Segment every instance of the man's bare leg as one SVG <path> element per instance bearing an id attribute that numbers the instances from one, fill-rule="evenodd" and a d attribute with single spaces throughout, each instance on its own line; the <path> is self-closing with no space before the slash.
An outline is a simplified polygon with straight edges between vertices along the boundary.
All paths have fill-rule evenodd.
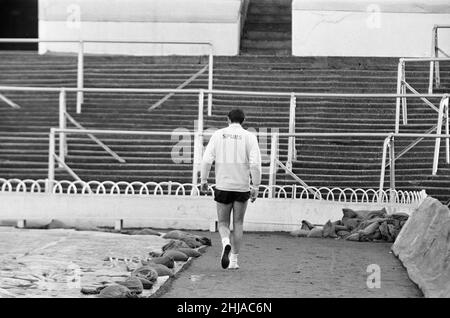
<path id="1" fill-rule="evenodd" d="M 230 222 L 231 210 L 234 204 L 225 204 L 217 202 L 218 227 L 219 233 L 221 237 L 223 247 L 221 259 L 221 263 L 223 268 L 227 268 L 229 264 L 229 254 L 231 250 L 230 241 Z"/>
<path id="2" fill-rule="evenodd" d="M 248 202 L 249 201 L 243 202 L 235 201 L 233 204 L 233 231 L 231 235 L 231 239 L 232 247 L 230 259 L 230 267 L 228 268 L 234 269 L 238 269 L 239 267 L 237 264 L 237 257 L 239 253 L 241 247 L 243 235 L 243 226 L 244 218 Z"/>

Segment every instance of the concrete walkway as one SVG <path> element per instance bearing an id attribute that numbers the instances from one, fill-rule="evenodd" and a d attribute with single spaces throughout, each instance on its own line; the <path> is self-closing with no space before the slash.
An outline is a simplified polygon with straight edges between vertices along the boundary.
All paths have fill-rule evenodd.
<path id="1" fill-rule="evenodd" d="M 246 233 L 240 255 L 239 262 L 241 268 L 237 271 L 223 270 L 219 263 L 221 245 L 218 233 L 199 232 L 198 234 L 212 238 L 212 245 L 202 257 L 193 261 L 164 291 L 161 298 L 185 298 L 196 297 L 200 298 L 265 297 L 285 298 L 298 297 L 422 297 L 422 293 L 410 279 L 401 263 L 390 251 L 391 243 L 367 243 L 328 239 L 306 238 L 295 238 L 285 234 Z M 370 274 L 367 270 L 372 263 L 380 267 L 381 283 L 380 288 L 368 288 L 367 281 Z"/>

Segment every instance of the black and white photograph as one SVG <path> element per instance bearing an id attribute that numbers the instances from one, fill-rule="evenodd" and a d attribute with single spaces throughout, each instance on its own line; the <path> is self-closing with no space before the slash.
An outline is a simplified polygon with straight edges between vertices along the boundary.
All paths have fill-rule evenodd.
<path id="1" fill-rule="evenodd" d="M 283 310 L 303 308 L 298 301 L 310 299 L 450 298 L 450 0 L 0 0 L 0 298 L 43 299 L 132 298 L 151 307 L 165 301 L 165 314 L 215 315 L 278 314 Z"/>

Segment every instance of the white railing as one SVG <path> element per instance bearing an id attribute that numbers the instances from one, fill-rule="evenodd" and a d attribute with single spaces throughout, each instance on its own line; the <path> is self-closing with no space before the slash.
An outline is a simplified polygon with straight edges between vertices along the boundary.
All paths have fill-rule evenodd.
<path id="1" fill-rule="evenodd" d="M 286 167 L 290 170 L 292 167 L 292 161 L 296 157 L 295 142 L 295 138 L 300 135 L 293 133 L 295 131 L 296 101 L 298 97 L 344 98 L 419 98 L 434 97 L 447 98 L 447 94 L 422 94 L 418 93 L 410 94 L 374 94 L 328 93 L 300 93 L 241 91 L 213 90 L 195 89 L 149 89 L 127 88 L 63 88 L 29 87 L 0 86 L 0 91 L 20 91 L 43 92 L 52 92 L 59 93 L 60 103 L 60 111 L 59 131 L 61 134 L 59 142 L 60 155 L 54 159 L 58 161 L 60 167 L 64 168 L 76 179 L 76 175 L 70 168 L 65 165 L 65 156 L 67 153 L 67 140 L 63 133 L 66 128 L 66 120 L 72 118 L 66 113 L 65 98 L 66 92 L 114 93 L 170 93 L 198 94 L 198 126 L 194 138 L 194 164 L 192 178 L 192 183 L 197 183 L 200 169 L 200 159 L 203 151 L 204 111 L 204 94 L 251 96 L 290 97 L 289 135 L 288 150 L 289 156 L 287 160 Z M 106 151 L 120 162 L 124 162 L 124 160 L 105 145 L 97 138 L 93 136 L 92 131 L 106 132 L 102 130 L 89 130 L 91 132 L 89 137 L 99 144 Z M 75 132 L 88 131 L 83 129 L 81 125 L 77 125 L 71 120 L 80 129 Z M 212 115 L 212 111 L 210 105 L 208 105 L 208 115 Z M 150 134 L 159 134 L 154 132 L 146 132 Z M 363 136 L 360 134 L 355 134 L 352 136 Z M 386 137 L 386 133 L 379 136 Z M 396 126 L 398 122 L 396 117 Z M 124 131 L 119 132 L 124 134 Z"/>
<path id="2" fill-rule="evenodd" d="M 272 198 L 276 196 L 276 177 L 279 164 L 278 155 L 278 139 L 280 136 L 287 137 L 363 137 L 384 137 L 383 148 L 383 152 L 381 166 L 379 194 L 383 194 L 387 153 L 387 149 L 389 146 L 390 176 L 390 185 L 388 190 L 391 202 L 395 202 L 396 188 L 395 182 L 394 147 L 394 142 L 395 138 L 436 138 L 437 141 L 443 138 L 450 139 L 450 134 L 435 134 L 437 135 L 406 133 L 401 134 L 389 133 L 390 134 L 382 133 L 296 133 L 292 134 L 288 133 L 257 133 L 258 136 L 271 136 L 272 138 L 268 191 L 268 196 Z M 55 152 L 55 135 L 59 133 L 70 134 L 105 134 L 138 135 L 151 136 L 160 135 L 171 135 L 173 132 L 148 131 L 102 130 L 91 130 L 63 129 L 51 128 L 49 138 L 49 149 L 48 178 L 46 184 L 46 191 L 52 193 L 55 183 L 55 161 L 62 163 L 59 157 Z M 177 132 L 177 134 L 182 135 L 198 136 L 211 135 L 211 132 Z M 63 166 L 76 181 L 84 183 L 65 163 Z M 200 165 L 201 158 L 194 155 L 193 171 L 197 171 L 196 166 Z M 315 195 L 313 188 L 303 184 L 299 179 L 302 185 L 311 195 Z M 198 179 L 190 184 L 198 185 Z M 449 157 L 449 149 L 447 146 L 447 160 Z M 378 200 L 382 201 L 383 197 L 378 197 Z"/>
<path id="3" fill-rule="evenodd" d="M 440 53 L 446 57 L 450 59 L 450 56 L 438 46 L 438 29 L 450 29 L 450 25 L 435 25 L 432 29 L 432 39 L 431 41 L 432 45 L 431 50 L 431 57 L 438 58 Z M 433 87 L 434 81 L 438 89 L 440 86 L 440 72 L 439 59 L 434 61 L 430 61 L 430 74 L 429 89 L 429 93 L 433 93 Z M 435 78 L 433 80 L 433 74 Z"/>
<path id="4" fill-rule="evenodd" d="M 330 201 L 344 203 L 390 203 L 393 196 L 395 204 L 418 204 L 428 195 L 423 191 L 380 190 L 368 189 L 334 188 L 322 187 L 318 188 L 314 187 L 305 187 L 294 184 L 281 186 L 276 185 L 272 186 L 264 185 L 260 185 L 260 198 L 267 198 L 307 200 Z M 59 180 L 54 182 L 53 188 L 50 194 L 59 195 L 65 194 L 72 195 L 78 194 L 85 195 L 113 195 L 136 196 L 214 196 L 214 184 L 209 185 L 209 192 L 205 195 L 201 194 L 199 184 L 172 182 L 174 181 L 162 182 L 136 182 L 90 181 L 86 182 L 82 181 Z M 45 193 L 47 186 L 48 180 L 41 179 L 37 180 L 27 179 L 23 180 L 17 179 L 8 179 L 0 178 L 0 193 Z M 271 193 L 275 194 L 273 197 Z"/>
<path id="5" fill-rule="evenodd" d="M 84 101 L 84 96 L 83 92 L 84 84 L 84 52 L 85 44 L 91 43 L 116 44 L 148 44 L 185 45 L 194 45 L 207 46 L 209 47 L 208 70 L 208 90 L 213 90 L 213 62 L 214 48 L 212 42 L 174 41 L 141 41 L 119 40 L 59 40 L 55 39 L 51 40 L 46 40 L 34 38 L 0 38 L 0 43 L 78 43 L 77 66 L 77 91 L 76 112 L 81 114 L 82 105 Z M 212 95 L 208 94 L 208 103 L 209 107 L 212 107 Z M 11 101 L 3 100 L 11 106 L 16 105 Z M 206 70 L 203 67 L 202 73 Z"/>

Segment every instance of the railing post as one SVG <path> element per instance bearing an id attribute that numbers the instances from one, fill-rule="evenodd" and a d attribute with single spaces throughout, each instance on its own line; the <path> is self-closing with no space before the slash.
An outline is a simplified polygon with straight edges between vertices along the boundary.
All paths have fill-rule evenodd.
<path id="1" fill-rule="evenodd" d="M 434 77 L 434 69 L 435 61 L 430 61 L 430 65 L 429 82 L 428 93 L 431 94 L 433 93 Z M 432 29 L 431 48 L 431 57 L 436 57 L 436 31 L 437 29 L 435 25 Z"/>
<path id="2" fill-rule="evenodd" d="M 292 160 L 296 160 L 295 141 L 295 136 L 289 136 L 288 139 L 288 156 L 286 164 L 286 167 L 290 170 L 292 170 Z M 289 133 L 291 134 L 295 133 L 295 128 L 296 98 L 294 93 L 292 93 L 290 99 L 290 105 L 289 126 Z"/>
<path id="3" fill-rule="evenodd" d="M 403 59 L 400 59 L 398 64 L 397 79 L 397 94 L 401 94 L 402 88 L 402 77 L 403 63 L 404 65 Z M 396 100 L 395 127 L 395 133 L 399 133 L 400 120 L 400 116 L 401 98 L 397 96 Z"/>
<path id="4" fill-rule="evenodd" d="M 209 59 L 208 78 L 208 90 L 211 91 L 213 90 L 213 52 L 211 51 L 209 55 Z M 212 114 L 212 92 L 208 93 L 208 116 L 211 116 Z"/>
<path id="5" fill-rule="evenodd" d="M 55 133 L 53 129 L 53 128 L 50 129 L 49 138 L 49 145 L 48 166 L 48 176 L 46 186 L 46 192 L 48 193 L 52 193 L 55 176 L 54 177 L 55 163 L 54 155 L 55 145 Z"/>
<path id="6" fill-rule="evenodd" d="M 445 108 L 446 126 L 446 134 L 449 135 L 450 135 L 449 119 L 449 106 L 450 96 L 447 95 L 446 97 Z M 450 164 L 450 142 L 449 138 L 446 138 L 446 163 L 449 164 Z"/>
<path id="7" fill-rule="evenodd" d="M 383 143 L 382 161 L 381 166 L 381 170 L 379 188 L 379 195 L 378 202 L 381 203 L 382 203 L 382 193 L 384 189 L 385 170 L 386 168 L 387 148 L 388 146 L 392 135 L 390 133 L 390 135 L 386 137 Z"/>
<path id="8" fill-rule="evenodd" d="M 273 133 L 271 139 L 271 149 L 270 158 L 269 179 L 269 197 L 271 198 L 275 197 L 275 194 L 274 187 L 276 184 L 277 167 L 278 151 L 278 135 L 277 133 Z"/>
<path id="9" fill-rule="evenodd" d="M 84 43 L 80 39 L 78 53 L 77 75 L 77 88 L 79 89 L 83 89 L 84 85 Z M 82 91 L 78 91 L 77 93 L 76 108 L 76 113 L 79 114 L 81 113 L 81 108 L 84 101 L 84 95 Z"/>
<path id="10" fill-rule="evenodd" d="M 199 94 L 198 107 L 198 112 L 197 131 L 194 136 L 194 160 L 193 165 L 192 184 L 197 186 L 198 182 L 198 177 L 201 167 L 202 154 L 203 146 L 203 133 L 204 125 L 203 121 L 204 101 L 204 90 L 200 90 Z"/>
<path id="11" fill-rule="evenodd" d="M 434 56 L 436 59 L 439 55 L 438 33 L 438 28 L 436 25 L 434 28 Z M 435 61 L 435 77 L 436 87 L 439 88 L 440 86 L 440 68 L 439 61 Z"/>
<path id="12" fill-rule="evenodd" d="M 66 92 L 64 88 L 60 90 L 59 101 L 59 129 L 66 129 L 66 123 L 67 125 L 66 116 Z M 59 156 L 61 160 L 61 162 L 65 163 L 65 156 L 67 152 L 66 134 L 64 132 L 60 132 L 59 135 Z M 59 167 L 61 168 L 63 167 L 61 163 L 59 163 Z"/>
<path id="13" fill-rule="evenodd" d="M 405 86 L 406 78 L 406 72 L 405 68 L 406 68 L 405 62 L 403 62 L 402 67 L 402 77 L 401 94 L 406 94 L 406 84 Z M 406 97 L 402 97 L 402 107 L 403 113 L 402 111 L 403 123 L 405 125 L 407 125 L 407 101 Z"/>
<path id="14" fill-rule="evenodd" d="M 438 121 L 436 130 L 436 134 L 439 135 L 442 133 L 442 127 L 444 114 L 444 110 L 446 102 L 446 96 L 445 96 L 441 99 L 440 103 L 438 115 Z M 441 138 L 437 137 L 435 141 L 435 147 L 433 165 L 432 171 L 432 175 L 436 175 L 438 168 L 439 157 L 440 151 L 440 146 Z"/>
<path id="15" fill-rule="evenodd" d="M 395 139 L 391 134 L 391 137 L 389 141 L 389 147 L 390 153 L 389 151 L 390 169 L 390 201 L 391 203 L 395 203 L 395 154 L 394 145 Z"/>

